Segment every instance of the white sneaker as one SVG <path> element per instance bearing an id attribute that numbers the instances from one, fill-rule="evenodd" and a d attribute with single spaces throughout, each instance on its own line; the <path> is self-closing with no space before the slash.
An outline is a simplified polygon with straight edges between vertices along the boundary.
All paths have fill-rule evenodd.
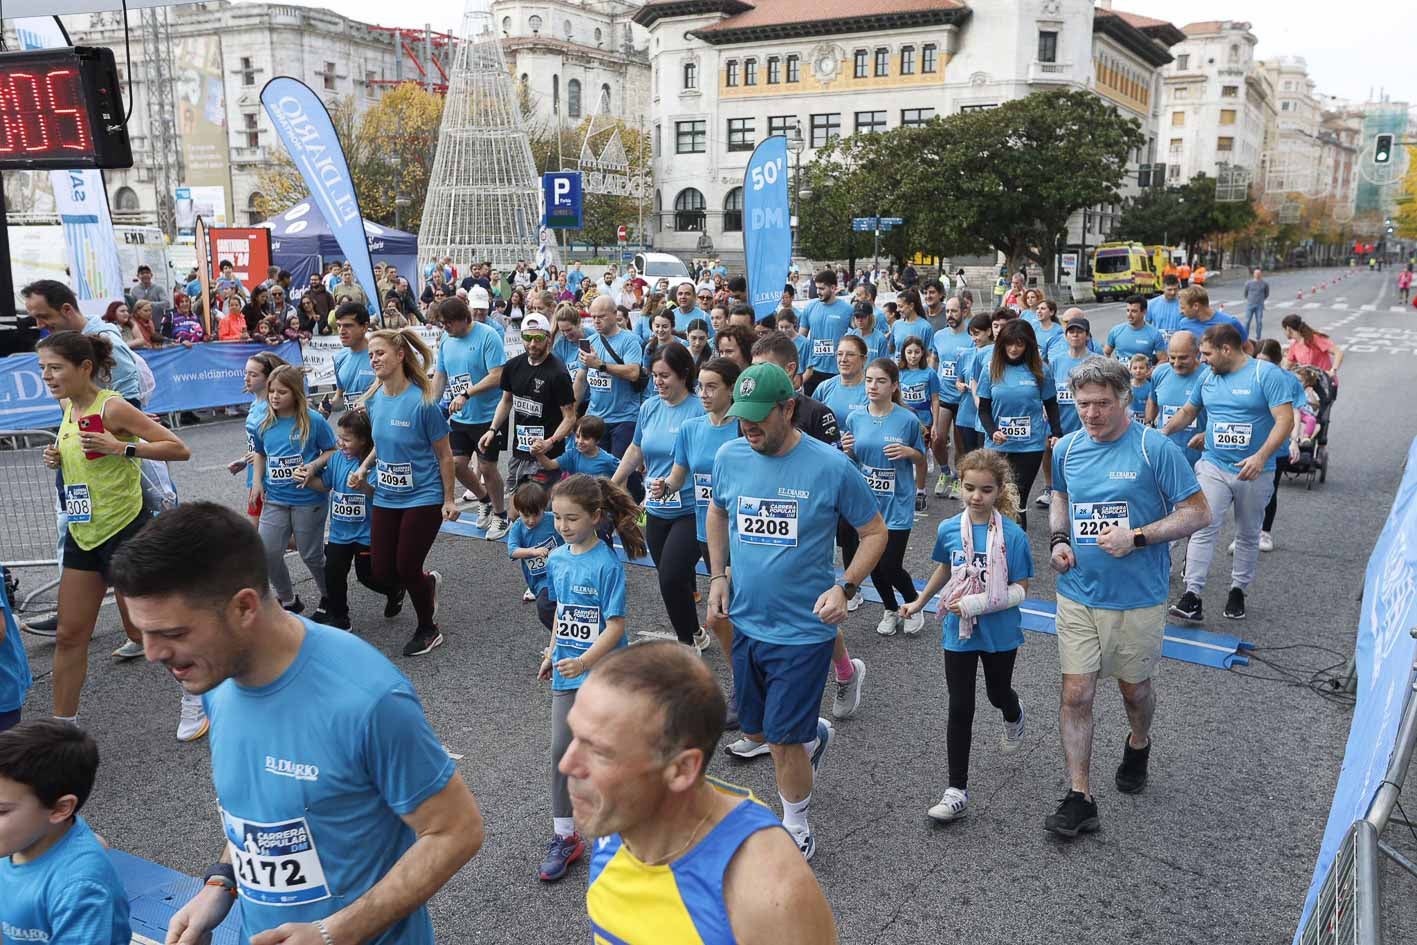
<path id="1" fill-rule="evenodd" d="M 951 787 L 946 789 L 940 801 L 928 809 L 927 816 L 938 822 L 950 822 L 961 818 L 966 814 L 968 803 L 968 797 L 967 792 Z"/>
<path id="2" fill-rule="evenodd" d="M 508 520 L 505 516 L 499 516 L 494 513 L 490 522 L 486 527 L 485 539 L 491 541 L 498 541 L 503 540 L 510 530 L 510 524 Z"/>
<path id="3" fill-rule="evenodd" d="M 1021 747 L 1025 731 L 1025 716 L 1020 706 L 1020 717 L 1014 722 L 1005 721 L 1003 733 L 1000 740 L 1000 747 L 1003 752 L 1010 753 L 1017 751 Z"/>
<path id="4" fill-rule="evenodd" d="M 441 573 L 435 569 L 428 572 L 433 581 L 433 598 L 432 615 L 431 619 L 436 623 L 439 607 L 439 593 L 441 584 L 443 579 Z"/>
<path id="5" fill-rule="evenodd" d="M 809 830 L 800 832 L 792 828 L 788 828 L 791 835 L 796 842 L 805 860 L 810 862 L 813 857 L 815 850 L 815 841 L 814 834 Z"/>
<path id="6" fill-rule="evenodd" d="M 1228 548 L 1228 553 L 1233 556 L 1235 552 L 1236 543 L 1233 539 Z"/>
<path id="7" fill-rule="evenodd" d="M 951 485 L 949 498 L 956 500 L 959 500 L 961 495 L 961 482 L 957 479 L 953 479 Z"/>
<path id="8" fill-rule="evenodd" d="M 847 602 L 847 609 L 848 613 L 853 613 L 861 607 L 863 600 L 863 595 L 859 592 Z"/>
<path id="9" fill-rule="evenodd" d="M 460 505 L 467 505 L 480 502 L 479 501 L 471 490 L 465 490 L 459 499 L 458 499 L 456 504 Z"/>
<path id="10" fill-rule="evenodd" d="M 522 597 L 523 602 L 533 602 L 536 600 L 536 596 L 530 588 L 526 588 Z"/>
<path id="11" fill-rule="evenodd" d="M 737 758 L 747 760 L 771 753 L 770 747 L 765 741 L 761 742 L 741 737 L 723 748 L 725 753 Z"/>
<path id="12" fill-rule="evenodd" d="M 490 502 L 477 502 L 476 509 L 478 516 L 474 523 L 475 527 L 484 531 L 488 529 L 493 519 L 492 507 Z"/>
<path id="13" fill-rule="evenodd" d="M 204 711 L 200 697 L 188 694 L 184 692 L 181 698 L 181 706 L 177 733 L 177 740 L 185 743 L 196 741 L 206 734 L 209 728 L 209 721 Z"/>
<path id="14" fill-rule="evenodd" d="M 831 709 L 833 717 L 840 720 L 852 717 L 859 708 L 866 669 L 864 661 L 858 658 L 852 658 L 851 663 L 855 671 L 850 680 L 844 683 L 837 681 L 835 685 L 836 689 Z"/>
<path id="15" fill-rule="evenodd" d="M 901 619 L 897 614 L 887 611 L 883 615 L 877 626 L 876 631 L 879 635 L 886 636 L 894 635 L 900 629 Z"/>
<path id="16" fill-rule="evenodd" d="M 904 619 L 903 624 L 903 631 L 905 635 L 912 636 L 921 632 L 925 624 L 925 616 L 923 610 Z"/>
<path id="17" fill-rule="evenodd" d="M 950 478 L 945 472 L 941 472 L 938 477 L 935 485 L 934 492 L 934 497 L 945 497 L 949 489 Z"/>
<path id="18" fill-rule="evenodd" d="M 700 653 L 704 652 L 712 646 L 713 638 L 704 626 L 700 626 L 695 633 L 693 641 L 694 648 Z"/>
<path id="19" fill-rule="evenodd" d="M 113 651 L 112 656 L 116 661 L 127 661 L 144 656 L 144 645 L 130 640 L 125 640 L 124 643 Z"/>
<path id="20" fill-rule="evenodd" d="M 1258 543 L 1259 551 L 1264 552 L 1272 552 L 1275 546 L 1272 536 L 1269 532 L 1261 530 Z"/>

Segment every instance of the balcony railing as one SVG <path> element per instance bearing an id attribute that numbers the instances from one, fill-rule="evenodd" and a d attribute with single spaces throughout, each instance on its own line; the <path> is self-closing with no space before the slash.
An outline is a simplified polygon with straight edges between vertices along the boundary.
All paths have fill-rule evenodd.
<path id="1" fill-rule="evenodd" d="M 1028 78 L 1029 84 L 1065 83 L 1069 81 L 1073 73 L 1073 65 L 1069 62 L 1045 62 L 1035 61 L 1030 64 Z"/>

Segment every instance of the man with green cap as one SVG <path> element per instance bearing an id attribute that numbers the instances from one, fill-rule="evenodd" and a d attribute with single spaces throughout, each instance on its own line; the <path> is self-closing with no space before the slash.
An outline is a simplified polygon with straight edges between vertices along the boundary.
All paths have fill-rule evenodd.
<path id="1" fill-rule="evenodd" d="M 886 548 L 887 530 L 864 478 L 840 450 L 800 433 L 794 426 L 794 388 L 786 372 L 774 363 L 759 363 L 740 374 L 728 416 L 738 418 L 743 436 L 720 447 L 714 462 L 712 498 L 706 524 L 710 561 L 709 620 L 728 618 L 734 626 L 733 661 L 735 691 L 743 734 L 764 737 L 770 746 L 786 825 L 809 860 L 816 846 L 807 818 L 814 779 L 834 733 L 830 722 L 817 716 L 838 626 L 847 616 L 847 604 Z M 843 519 L 859 532 L 860 548 L 839 584 L 834 575 L 834 549 L 838 519 Z"/>

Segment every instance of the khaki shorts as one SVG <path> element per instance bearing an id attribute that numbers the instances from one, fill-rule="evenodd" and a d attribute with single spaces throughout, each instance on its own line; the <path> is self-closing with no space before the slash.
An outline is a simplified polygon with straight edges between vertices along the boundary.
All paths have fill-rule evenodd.
<path id="1" fill-rule="evenodd" d="M 1065 674 L 1083 675 L 1093 673 L 1113 677 L 1130 684 L 1140 683 L 1152 677 L 1161 654 L 1165 623 L 1166 603 L 1147 608 L 1120 611 L 1088 607 L 1058 594 L 1057 599 L 1056 633 L 1058 641 L 1061 671 Z"/>

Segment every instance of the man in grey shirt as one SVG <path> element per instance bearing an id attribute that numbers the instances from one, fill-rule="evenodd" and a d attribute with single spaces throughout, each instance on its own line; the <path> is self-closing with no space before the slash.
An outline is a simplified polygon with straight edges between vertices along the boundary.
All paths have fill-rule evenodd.
<path id="1" fill-rule="evenodd" d="M 130 306 L 141 300 L 151 301 L 153 308 L 153 321 L 159 325 L 171 306 L 167 290 L 161 285 L 154 282 L 152 270 L 146 263 L 137 268 L 137 283 L 129 288 Z"/>
<path id="2" fill-rule="evenodd" d="M 1251 279 L 1245 285 L 1243 290 L 1246 308 L 1245 327 L 1249 338 L 1262 339 L 1263 332 L 1262 328 L 1265 303 L 1270 293 L 1270 286 L 1262 277 L 1262 271 L 1256 268 Z M 1254 318 L 1254 330 L 1250 330 L 1251 318 Z"/>

